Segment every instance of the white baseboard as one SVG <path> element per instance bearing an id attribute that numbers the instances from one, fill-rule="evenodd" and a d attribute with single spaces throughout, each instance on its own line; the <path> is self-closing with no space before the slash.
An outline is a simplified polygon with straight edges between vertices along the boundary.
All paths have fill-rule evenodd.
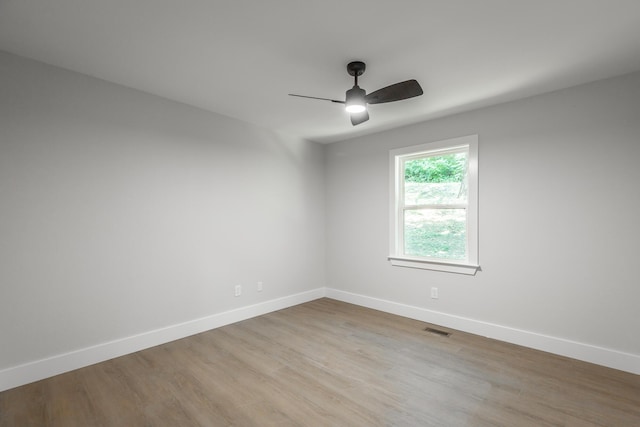
<path id="1" fill-rule="evenodd" d="M 430 323 L 466 332 L 568 357 L 640 375 L 640 356 L 600 347 L 536 333 L 444 313 L 390 301 L 342 291 L 326 287 L 326 297 Z"/>
<path id="2" fill-rule="evenodd" d="M 313 290 L 296 294 L 224 312 L 117 340 L 103 343 L 94 346 L 5 369 L 0 372 L 0 391 L 6 390 L 56 375 L 145 349 L 209 330 L 320 298 L 324 297 L 325 291 L 323 287 Z"/>
<path id="3" fill-rule="evenodd" d="M 435 311 L 330 288 L 320 288 L 224 312 L 136 335 L 13 367 L 0 371 L 0 392 L 9 389 L 87 366 L 226 325 L 324 297 L 330 298 L 438 325 L 564 356 L 640 375 L 640 356 L 572 341 Z"/>

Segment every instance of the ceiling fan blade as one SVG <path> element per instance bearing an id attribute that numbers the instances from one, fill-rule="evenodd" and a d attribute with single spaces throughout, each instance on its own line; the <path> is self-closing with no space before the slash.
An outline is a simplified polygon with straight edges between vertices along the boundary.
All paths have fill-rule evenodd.
<path id="1" fill-rule="evenodd" d="M 339 103 L 343 104 L 346 102 L 344 101 L 336 100 L 332 99 L 324 98 L 309 96 L 293 94 L 287 94 L 290 96 L 306 98 L 313 99 L 330 101 L 334 103 Z"/>
<path id="2" fill-rule="evenodd" d="M 353 126 L 360 124 L 369 120 L 369 115 L 367 111 L 366 110 L 360 113 L 353 113 L 350 115 L 351 121 Z"/>
<path id="3" fill-rule="evenodd" d="M 402 100 L 422 95 L 423 91 L 417 80 L 409 80 L 391 85 L 375 91 L 367 95 L 365 99 L 368 104 L 375 104 L 384 103 Z"/>

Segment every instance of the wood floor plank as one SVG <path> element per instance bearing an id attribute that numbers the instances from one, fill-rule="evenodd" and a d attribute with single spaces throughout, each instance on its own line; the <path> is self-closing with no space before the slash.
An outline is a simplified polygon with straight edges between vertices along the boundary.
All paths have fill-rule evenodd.
<path id="1" fill-rule="evenodd" d="M 640 376 L 610 369 L 328 299 L 319 300 L 274 312 L 0 393 L 0 427 L 57 426 L 109 427 L 122 426 L 427 426 L 577 426 L 581 427 L 640 426 Z M 424 331 L 427 326 L 453 333 L 448 338 Z"/>

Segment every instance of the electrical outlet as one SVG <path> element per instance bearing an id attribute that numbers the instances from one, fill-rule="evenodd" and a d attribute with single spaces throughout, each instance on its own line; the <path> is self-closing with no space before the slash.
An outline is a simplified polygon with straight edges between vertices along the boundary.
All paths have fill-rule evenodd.
<path id="1" fill-rule="evenodd" d="M 236 285 L 235 288 L 235 297 L 239 297 L 242 293 L 242 289 L 241 285 Z"/>
<path id="2" fill-rule="evenodd" d="M 258 283 L 257 281 L 257 290 L 258 292 L 262 292 L 263 290 L 263 282 L 259 281 Z"/>
<path id="3" fill-rule="evenodd" d="M 431 298 L 433 299 L 437 299 L 439 298 L 438 293 L 438 288 L 436 287 L 432 287 L 431 290 Z"/>

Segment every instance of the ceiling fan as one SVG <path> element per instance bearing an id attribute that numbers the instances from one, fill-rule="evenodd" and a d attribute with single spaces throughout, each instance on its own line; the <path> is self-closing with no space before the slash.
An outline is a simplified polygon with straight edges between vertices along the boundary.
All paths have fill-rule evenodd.
<path id="1" fill-rule="evenodd" d="M 346 111 L 350 113 L 351 123 L 355 126 L 369 120 L 369 115 L 367 109 L 367 104 L 376 104 L 385 103 L 407 99 L 422 95 L 423 91 L 417 80 L 409 80 L 390 85 L 375 91 L 367 95 L 365 90 L 358 87 L 358 77 L 362 75 L 366 68 L 366 63 L 359 61 L 352 61 L 347 66 L 347 71 L 349 75 L 353 76 L 355 81 L 353 88 L 346 91 L 346 96 L 344 101 L 332 99 L 301 95 L 293 94 L 288 94 L 291 96 L 329 101 L 335 103 L 345 104 Z"/>

